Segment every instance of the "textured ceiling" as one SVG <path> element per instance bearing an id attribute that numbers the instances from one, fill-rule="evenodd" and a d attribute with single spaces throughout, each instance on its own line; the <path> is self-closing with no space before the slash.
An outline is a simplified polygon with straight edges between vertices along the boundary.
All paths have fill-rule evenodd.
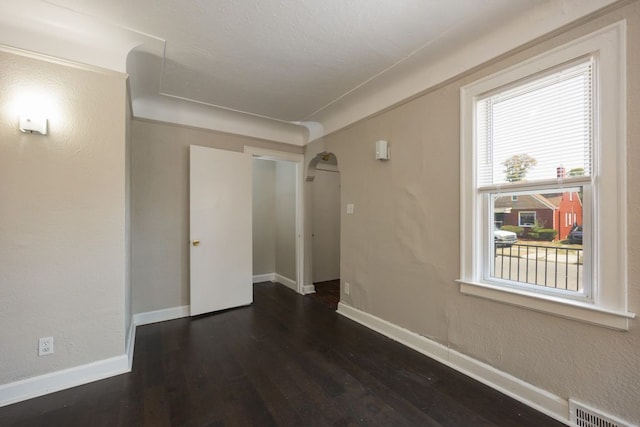
<path id="1" fill-rule="evenodd" d="M 285 121 L 302 121 L 350 91 L 425 47 L 446 42 L 447 37 L 484 29 L 527 9 L 541 0 L 301 0 L 251 0 L 182 1 L 168 0 L 50 0 L 54 4 L 167 41 L 159 91 L 164 94 Z"/>
<path id="2" fill-rule="evenodd" d="M 406 99 L 430 87 L 597 10 L 617 0 L 183 0 L 1 0 L 0 5 L 0 44 L 129 74 L 133 112 L 135 116 L 302 145 Z"/>

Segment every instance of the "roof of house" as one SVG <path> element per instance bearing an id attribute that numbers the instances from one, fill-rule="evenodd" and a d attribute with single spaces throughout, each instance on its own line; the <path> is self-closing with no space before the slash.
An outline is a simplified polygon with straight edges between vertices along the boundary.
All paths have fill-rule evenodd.
<path id="1" fill-rule="evenodd" d="M 563 195 L 561 194 L 549 194 L 544 196 L 542 197 L 544 197 L 553 205 L 557 208 L 559 207 L 562 200 Z"/>
<path id="2" fill-rule="evenodd" d="M 510 208 L 516 210 L 525 210 L 548 209 L 554 210 L 558 208 L 562 195 L 548 195 L 554 200 L 552 201 L 547 197 L 537 194 L 530 195 L 518 195 L 516 200 L 512 200 L 512 195 L 502 196 L 495 199 L 495 208 L 500 209 Z"/>

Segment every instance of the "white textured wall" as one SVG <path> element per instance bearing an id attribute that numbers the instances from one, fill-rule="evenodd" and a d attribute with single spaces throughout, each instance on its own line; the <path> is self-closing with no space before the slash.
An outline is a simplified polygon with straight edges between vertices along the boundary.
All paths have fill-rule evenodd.
<path id="1" fill-rule="evenodd" d="M 454 281 L 459 276 L 460 262 L 460 151 L 460 86 L 478 79 L 624 18 L 628 19 L 628 150 L 627 155 L 628 177 L 628 298 L 630 311 L 640 313 L 640 229 L 636 220 L 640 211 L 640 58 L 640 2 L 636 1 L 487 66 L 404 104 L 324 138 L 326 150 L 336 154 L 340 165 L 343 203 L 355 203 L 355 215 L 342 215 L 342 251 L 341 270 L 342 280 L 350 282 L 350 295 L 341 295 L 342 302 L 432 339 L 565 399 L 570 397 L 640 425 L 640 320 L 631 320 L 629 332 L 621 332 L 486 300 L 462 295 Z M 374 140 L 389 139 L 392 151 L 391 161 L 381 162 L 373 160 Z"/>
<path id="2" fill-rule="evenodd" d="M 303 148 L 253 138 L 136 119 L 132 123 L 132 268 L 133 312 L 138 313 L 189 305 L 189 144 L 236 151 L 243 151 L 245 145 L 300 154 Z"/>
<path id="3" fill-rule="evenodd" d="M 275 228 L 276 232 L 275 241 L 275 251 L 276 273 L 294 281 L 296 280 L 296 261 L 295 244 L 296 240 L 295 227 L 295 164 L 288 162 L 276 162 L 275 179 Z"/>
<path id="4" fill-rule="evenodd" d="M 105 74 L 0 52 L 0 232 L 0 384 L 6 383 L 123 354 L 125 339 L 125 129 L 126 81 L 123 75 Z M 29 92 L 47 97 L 49 101 L 34 101 L 35 106 L 49 106 L 49 136 L 25 135 L 18 130 L 18 115 L 14 107 L 18 99 Z M 55 354 L 44 357 L 37 357 L 38 337 L 54 336 Z"/>
<path id="5" fill-rule="evenodd" d="M 253 196 L 252 201 L 253 217 L 253 275 L 270 274 L 275 272 L 275 172 L 276 162 L 267 160 L 253 159 Z"/>

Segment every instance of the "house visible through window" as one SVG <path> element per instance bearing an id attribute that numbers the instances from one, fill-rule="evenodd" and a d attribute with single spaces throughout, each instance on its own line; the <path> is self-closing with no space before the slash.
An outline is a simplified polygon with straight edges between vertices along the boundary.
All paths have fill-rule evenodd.
<path id="1" fill-rule="evenodd" d="M 528 212 L 524 211 L 526 212 L 519 212 L 519 224 L 517 225 L 524 227 L 532 227 L 535 225 L 536 221 L 536 212 Z"/>
<path id="2" fill-rule="evenodd" d="M 620 329 L 627 329 L 630 313 L 626 313 L 626 283 L 622 266 L 626 235 L 619 231 L 624 229 L 625 195 L 623 173 L 625 166 L 624 101 L 624 48 L 620 47 L 625 31 L 622 22 L 462 88 L 461 176 L 463 203 L 461 227 L 461 292 Z"/>

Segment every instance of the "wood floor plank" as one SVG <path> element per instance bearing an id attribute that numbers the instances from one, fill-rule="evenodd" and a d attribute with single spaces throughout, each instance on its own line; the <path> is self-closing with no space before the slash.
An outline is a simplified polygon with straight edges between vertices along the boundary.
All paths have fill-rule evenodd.
<path id="1" fill-rule="evenodd" d="M 443 365 L 341 316 L 318 299 L 300 296 L 282 285 L 269 282 L 255 285 L 253 306 L 144 326 L 137 328 L 133 369 L 130 373 L 0 408 L 0 425 L 5 426 L 227 426 L 544 426 L 557 426 L 561 424 Z"/>

